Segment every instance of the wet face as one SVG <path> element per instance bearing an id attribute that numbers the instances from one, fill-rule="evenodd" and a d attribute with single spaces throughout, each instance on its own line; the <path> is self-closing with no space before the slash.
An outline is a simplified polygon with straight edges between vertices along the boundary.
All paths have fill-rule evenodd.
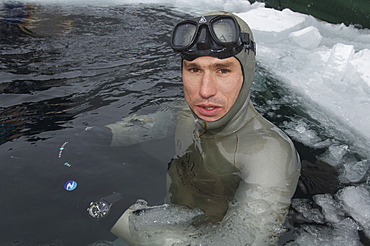
<path id="1" fill-rule="evenodd" d="M 201 56 L 192 61 L 183 60 L 183 64 L 182 77 L 184 88 L 185 99 L 192 110 L 198 117 L 206 121 L 215 121 L 223 117 L 231 108 L 234 104 L 240 92 L 243 82 L 242 68 L 238 60 L 234 57 L 224 59 L 220 59 L 209 56 Z"/>

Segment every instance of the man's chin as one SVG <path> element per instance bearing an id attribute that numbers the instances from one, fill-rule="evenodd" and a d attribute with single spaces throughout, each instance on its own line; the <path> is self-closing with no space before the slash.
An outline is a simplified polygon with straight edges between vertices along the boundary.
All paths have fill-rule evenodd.
<path id="1" fill-rule="evenodd" d="M 205 115 L 196 114 L 198 117 L 199 118 L 204 121 L 209 122 L 213 122 L 218 120 L 223 117 L 221 116 L 222 117 L 218 116 L 203 116 Z"/>

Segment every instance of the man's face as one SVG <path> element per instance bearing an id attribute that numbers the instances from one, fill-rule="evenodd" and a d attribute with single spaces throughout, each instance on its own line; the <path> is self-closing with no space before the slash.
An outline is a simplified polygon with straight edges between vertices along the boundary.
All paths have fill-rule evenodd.
<path id="1" fill-rule="evenodd" d="M 215 121 L 223 117 L 231 108 L 237 99 L 243 83 L 243 77 L 241 65 L 238 60 L 234 57 L 224 59 L 220 59 L 209 56 L 201 56 L 192 61 L 183 60 L 182 78 L 184 87 L 185 98 L 189 106 L 198 117 L 206 121 Z"/>

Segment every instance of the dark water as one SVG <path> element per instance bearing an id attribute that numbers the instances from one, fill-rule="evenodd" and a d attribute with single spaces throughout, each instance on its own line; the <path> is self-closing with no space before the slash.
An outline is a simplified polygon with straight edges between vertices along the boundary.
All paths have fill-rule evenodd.
<path id="1" fill-rule="evenodd" d="M 165 177 L 167 165 L 173 154 L 171 138 L 125 148 L 116 149 L 81 140 L 81 132 L 88 126 L 99 126 L 115 122 L 132 113 L 143 114 L 153 112 L 163 104 L 182 97 L 179 57 L 169 48 L 168 41 L 173 25 L 187 16 L 168 7 L 157 5 L 139 5 L 103 7 L 40 5 L 2 5 L 0 9 L 0 153 L 1 188 L 0 213 L 0 245 L 87 245 L 100 240 L 114 240 L 114 236 L 105 231 L 89 219 L 85 210 L 90 202 L 113 192 L 121 192 L 129 199 L 144 198 L 152 205 L 161 204 L 165 195 Z M 252 96 L 259 111 L 279 126 L 293 117 L 301 117 L 320 131 L 319 124 L 309 119 L 300 107 L 300 103 L 287 97 L 291 92 L 284 88 L 259 66 Z M 69 167 L 58 158 L 59 149 L 67 141 L 76 144 L 79 152 Z M 297 147 L 303 159 L 313 163 L 317 163 L 316 156 L 326 150 L 313 150 L 296 141 Z M 334 176 L 332 184 L 321 188 L 323 193 L 334 193 L 339 187 L 332 169 L 328 169 L 325 173 Z M 67 180 L 75 180 L 78 184 L 77 189 L 69 192 L 62 187 Z M 315 191 L 311 188 L 308 193 L 298 189 L 296 197 L 310 198 Z M 295 236 L 286 234 L 285 241 Z M 295 227 L 296 220 L 290 223 Z"/>
<path id="2" fill-rule="evenodd" d="M 58 158 L 59 148 L 65 141 L 78 142 L 78 136 L 85 127 L 112 123 L 131 113 L 145 114 L 154 111 L 163 103 L 182 96 L 178 58 L 167 45 L 172 25 L 184 16 L 163 6 L 126 6 L 106 7 L 44 6 L 2 6 L 0 13 L 0 29 L 1 33 L 0 50 L 1 67 L 0 78 L 0 168 L 2 177 L 0 181 L 2 188 L 0 234 L 1 245 L 45 245 L 53 244 L 82 245 L 105 239 L 115 238 L 90 221 L 85 210 L 90 201 L 114 192 L 122 192 L 128 197 L 141 197 L 153 204 L 162 204 L 165 193 L 165 171 L 172 155 L 171 141 L 122 149 L 118 151 L 82 143 L 79 147 L 83 153 L 81 163 L 73 162 L 71 167 L 67 167 Z M 77 180 L 78 186 L 74 192 L 64 191 L 63 184 L 69 180 Z M 153 153 L 164 153 L 159 156 Z"/>

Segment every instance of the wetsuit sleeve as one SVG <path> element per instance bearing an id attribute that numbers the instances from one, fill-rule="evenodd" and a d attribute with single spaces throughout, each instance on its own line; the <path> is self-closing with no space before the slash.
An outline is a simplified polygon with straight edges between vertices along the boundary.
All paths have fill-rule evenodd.
<path id="1" fill-rule="evenodd" d="M 140 200 L 126 211 L 125 212 L 114 225 L 111 232 L 123 240 L 131 246 L 143 245 L 150 246 L 189 245 L 189 237 L 195 233 L 196 229 L 191 224 L 194 217 L 202 214 L 203 213 L 199 210 L 190 209 L 184 206 L 164 204 L 164 205 L 151 207 L 147 206 L 145 201 Z"/>
<path id="2" fill-rule="evenodd" d="M 134 115 L 126 117 L 116 123 L 107 125 L 107 126 L 111 131 L 113 136 L 112 139 L 111 146 L 128 146 L 154 140 L 162 139 L 167 137 L 171 132 L 174 132 L 176 122 L 175 121 L 175 117 L 176 111 L 172 108 L 168 107 L 151 114 L 145 115 Z"/>
<path id="3" fill-rule="evenodd" d="M 300 162 L 299 157 L 293 145 L 290 140 L 283 136 L 283 138 L 271 138 L 265 141 L 263 145 L 264 151 L 256 151 L 250 157 L 244 167 L 240 167 L 242 181 L 235 195 L 235 206 L 230 206 L 225 219 L 237 223 L 242 220 L 249 221 L 248 224 L 254 227 L 253 242 L 251 245 L 267 245 L 274 244 L 283 230 L 282 225 L 284 222 L 290 205 L 291 199 L 295 192 L 300 174 Z"/>

